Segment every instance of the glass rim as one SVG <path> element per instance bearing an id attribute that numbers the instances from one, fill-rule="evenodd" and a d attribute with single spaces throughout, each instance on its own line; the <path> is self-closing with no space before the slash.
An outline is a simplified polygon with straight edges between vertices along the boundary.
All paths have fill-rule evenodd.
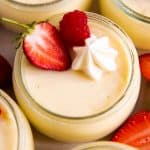
<path id="1" fill-rule="evenodd" d="M 20 135 L 19 122 L 16 116 L 16 113 L 12 105 L 8 100 L 2 91 L 1 89 L 0 92 L 1 101 L 3 101 L 3 103 L 7 105 L 11 111 L 11 112 L 13 115 L 14 119 L 17 129 L 17 137 L 18 135 L 17 142 L 17 150 L 19 150 L 21 140 L 20 142 L 20 137 L 21 139 Z"/>
<path id="2" fill-rule="evenodd" d="M 114 0 L 115 2 L 121 10 L 122 10 L 128 15 L 131 17 L 132 17 L 140 21 L 150 24 L 150 17 L 144 15 L 134 10 L 130 7 L 125 4 L 122 0 Z"/>
<path id="3" fill-rule="evenodd" d="M 25 7 L 43 7 L 51 5 L 56 4 L 63 1 L 64 0 L 57 0 L 50 2 L 41 3 L 35 4 L 29 4 L 21 2 L 19 2 L 15 0 L 3 0 L 13 4 Z"/>
<path id="4" fill-rule="evenodd" d="M 37 102 L 36 101 L 29 93 L 24 84 L 22 77 L 21 65 L 21 61 L 23 56 L 23 52 L 22 49 L 18 49 L 19 55 L 20 55 L 17 61 L 17 67 L 15 72 L 17 73 L 17 78 L 20 78 L 14 81 L 17 83 L 20 83 L 17 85 L 19 85 L 22 91 L 29 100 L 28 99 L 28 103 L 31 103 L 31 105 L 34 105 L 40 109 L 45 112 L 49 115 L 49 114 L 56 117 L 71 120 L 82 120 L 94 118 L 104 114 L 105 113 L 109 111 L 117 105 L 124 97 L 130 86 L 131 85 L 134 71 L 134 58 L 132 50 L 133 51 L 134 47 L 135 48 L 133 44 L 131 49 L 130 44 L 132 44 L 132 43 L 130 39 L 126 33 L 116 24 L 114 23 L 109 19 L 103 16 L 99 15 L 95 13 L 90 12 L 86 12 L 88 16 L 89 19 L 95 19 L 93 20 L 98 22 L 97 23 L 102 22 L 107 25 L 112 27 L 111 31 L 114 27 L 117 32 L 119 31 L 122 34 L 120 38 L 123 36 L 124 36 L 122 40 L 121 38 L 122 42 L 124 38 L 124 45 L 128 45 L 127 46 L 129 53 L 131 61 L 131 68 L 129 76 L 129 79 L 124 91 L 123 91 L 122 95 L 118 98 L 118 100 L 109 107 L 106 109 L 100 112 L 90 115 L 78 117 L 75 117 L 62 115 L 58 113 L 53 112 L 47 109 L 42 106 Z M 53 17 L 63 15 L 63 13 L 59 14 L 57 14 L 51 17 Z M 17 82 L 18 81 L 20 82 Z"/>
<path id="5" fill-rule="evenodd" d="M 97 142 L 93 142 L 85 144 L 80 144 L 82 145 L 77 146 L 70 150 L 90 150 L 94 148 L 108 148 L 106 147 L 111 148 L 117 148 L 119 150 L 123 147 L 123 149 L 130 148 L 130 150 L 137 150 L 137 149 L 128 145 L 122 144 L 124 143 L 120 143 L 109 141 L 101 141 Z"/>

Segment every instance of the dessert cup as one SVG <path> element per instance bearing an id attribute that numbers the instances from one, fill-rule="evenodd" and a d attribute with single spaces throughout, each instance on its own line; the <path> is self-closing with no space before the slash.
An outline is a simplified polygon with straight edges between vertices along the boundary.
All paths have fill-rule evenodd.
<path id="1" fill-rule="evenodd" d="M 129 6 L 121 0 L 99 0 L 100 4 L 100 10 L 101 14 L 111 19 L 123 28 L 133 40 L 137 48 L 145 50 L 150 50 L 150 41 L 149 43 L 150 36 L 150 32 L 149 34 L 150 28 L 150 16 L 146 16 L 146 13 L 144 16 L 144 13 L 140 12 L 140 9 L 138 10 L 135 9 L 134 6 Z M 143 8 L 141 5 L 141 12 Z M 144 1 L 141 2 L 144 3 Z"/>
<path id="2" fill-rule="evenodd" d="M 121 69 L 124 77 L 125 74 L 126 81 L 124 87 L 119 91 L 123 91 L 115 97 L 111 99 L 111 95 L 108 102 L 103 102 L 105 103 L 104 107 L 100 108 L 95 105 L 92 113 L 86 113 L 82 112 L 82 107 L 89 105 L 89 107 L 92 107 L 90 103 L 86 102 L 79 102 L 76 106 L 77 98 L 81 99 L 83 98 L 79 94 L 84 94 L 83 97 L 90 97 L 90 90 L 83 93 L 84 89 L 80 89 L 83 85 L 87 88 L 87 87 L 92 90 L 91 85 L 99 85 L 93 81 L 89 80 L 91 79 L 87 79 L 82 75 L 70 70 L 62 72 L 49 71 L 45 71 L 37 68 L 30 64 L 26 58 L 21 47 L 17 51 L 15 59 L 13 77 L 13 85 L 15 94 L 18 101 L 21 107 L 27 116 L 34 127 L 42 133 L 52 138 L 60 141 L 71 142 L 83 142 L 95 140 L 103 137 L 109 134 L 121 125 L 125 121 L 132 111 L 135 105 L 138 98 L 140 86 L 140 72 L 139 67 L 138 56 L 135 48 L 132 42 L 124 32 L 115 24 L 106 18 L 96 14 L 87 12 L 89 27 L 91 24 L 92 29 L 97 32 L 101 32 L 103 30 L 94 30 L 98 27 L 112 34 L 116 42 L 120 43 L 122 48 L 122 53 L 128 58 L 124 59 L 123 56 L 120 60 L 120 62 L 127 61 L 128 67 Z M 93 99 L 89 100 L 92 104 L 95 98 L 100 93 L 105 93 L 111 86 L 113 90 L 113 85 L 117 84 L 118 81 L 109 86 L 101 85 L 100 88 L 105 87 L 105 91 L 96 91 L 96 96 L 93 93 Z M 59 22 L 63 15 L 64 14 L 58 14 L 50 18 L 50 22 L 58 27 Z M 55 96 L 61 98 L 52 102 L 51 101 Z M 70 100 L 64 103 L 63 100 L 67 99 L 68 94 Z M 34 91 L 34 94 L 30 91 L 36 87 L 37 91 Z M 44 82 L 40 85 L 36 82 Z M 56 86 L 61 83 L 63 84 L 59 87 Z M 42 77 L 36 80 L 35 77 Z M 44 78 L 40 75 L 44 73 Z M 28 76 L 32 80 L 28 81 Z M 50 79 L 52 83 L 48 83 Z M 41 99 L 40 94 L 43 94 Z M 53 105 L 54 109 L 50 106 Z M 31 75 L 28 75 L 30 71 Z M 71 73 L 74 78 L 70 75 Z M 83 83 L 86 82 L 85 86 Z M 28 73 L 28 68 L 30 70 Z M 75 88 L 74 90 L 71 88 Z"/>
<path id="3" fill-rule="evenodd" d="M 1 90 L 0 91 L 0 97 L 1 115 L 1 124 L 0 122 L 1 130 L 1 138 L 3 139 L 1 145 L 0 143 L 0 147 L 1 149 L 10 150 L 33 150 L 34 148 L 33 139 L 30 127 L 27 120 L 22 112 L 12 99 L 5 93 Z"/>
<path id="4" fill-rule="evenodd" d="M 82 145 L 74 148 L 71 150 L 137 150 L 136 148 L 130 147 L 130 146 L 115 142 L 102 141 L 100 142 L 96 142 L 85 144 Z"/>
<path id="5" fill-rule="evenodd" d="M 34 1 L 27 1 L 29 2 L 22 0 L 3 0 L 1 1 L 0 10 L 0 17 L 4 17 L 15 20 L 21 23 L 30 24 L 35 21 L 40 21 L 48 19 L 51 16 L 57 13 L 59 13 L 74 10 L 72 9 L 77 9 L 86 10 L 90 7 L 91 1 L 92 0 L 72 0 L 74 1 L 66 0 L 48 0 L 42 1 L 42 2 L 38 0 Z M 18 30 L 16 27 L 9 24 L 7 24 L 7 27 L 12 29 L 14 30 Z"/>

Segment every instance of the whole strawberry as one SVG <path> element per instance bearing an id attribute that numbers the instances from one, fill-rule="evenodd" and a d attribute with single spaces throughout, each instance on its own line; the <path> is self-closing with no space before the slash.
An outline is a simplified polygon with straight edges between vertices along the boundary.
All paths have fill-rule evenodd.
<path id="1" fill-rule="evenodd" d="M 89 37 L 90 35 L 90 31 L 88 25 L 88 21 L 87 16 L 84 12 L 77 10 L 70 12 L 65 14 L 63 17 L 63 18 L 60 22 L 60 34 L 62 38 L 67 45 L 74 46 L 81 46 L 85 44 L 85 39 Z"/>

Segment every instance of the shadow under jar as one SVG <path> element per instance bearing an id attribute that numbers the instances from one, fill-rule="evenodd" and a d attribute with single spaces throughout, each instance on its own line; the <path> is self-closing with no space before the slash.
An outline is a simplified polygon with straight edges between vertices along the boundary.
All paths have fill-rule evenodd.
<path id="1" fill-rule="evenodd" d="M 58 13 L 69 11 L 76 9 L 84 10 L 88 10 L 90 7 L 92 0 L 72 0 L 74 1 L 66 0 L 26 0 L 1 0 L 0 9 L 0 17 L 4 17 L 15 20 L 21 23 L 30 24 L 35 21 L 42 21 L 47 19 L 51 16 Z M 19 30 L 18 28 L 13 25 L 7 24 L 7 27 L 12 29 L 15 30 Z"/>
<path id="2" fill-rule="evenodd" d="M 107 36 L 109 38 L 111 45 L 118 51 L 117 64 L 117 71 L 111 73 L 107 73 L 103 75 L 101 80 L 98 82 L 88 78 L 82 73 L 76 72 L 70 69 L 62 72 L 46 71 L 35 67 L 31 64 L 29 62 L 23 53 L 22 47 L 18 49 L 15 59 L 13 77 L 13 87 L 18 101 L 23 110 L 31 122 L 37 130 L 46 135 L 57 140 L 68 142 L 82 142 L 95 140 L 103 137 L 109 134 L 121 125 L 130 114 L 135 106 L 139 94 L 140 84 L 140 74 L 138 56 L 135 47 L 128 37 L 118 26 L 102 16 L 92 13 L 87 12 L 89 29 L 91 33 L 99 37 Z M 49 21 L 57 27 L 63 15 L 63 13 L 50 17 Z"/>
<path id="3" fill-rule="evenodd" d="M 150 35 L 150 1 L 148 0 L 105 0 L 99 0 L 100 4 L 100 10 L 101 14 L 111 19 L 123 28 L 128 34 L 131 38 L 135 44 L 137 48 L 145 50 L 150 50 L 150 41 L 149 43 Z"/>

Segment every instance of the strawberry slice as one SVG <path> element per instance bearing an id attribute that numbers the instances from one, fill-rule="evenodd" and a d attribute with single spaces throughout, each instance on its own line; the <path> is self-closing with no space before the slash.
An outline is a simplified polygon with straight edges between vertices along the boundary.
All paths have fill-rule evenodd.
<path id="1" fill-rule="evenodd" d="M 139 57 L 140 63 L 141 72 L 145 79 L 146 78 L 148 80 L 150 80 L 150 53 L 148 54 L 144 54 Z"/>
<path id="2" fill-rule="evenodd" d="M 19 41 L 22 41 L 22 37 L 23 39 L 23 49 L 24 53 L 27 57 L 30 62 L 34 65 L 43 69 L 59 71 L 62 71 L 68 69 L 70 66 L 70 57 L 68 53 L 64 47 L 63 43 L 61 41 L 58 30 L 52 25 L 48 22 L 33 23 L 34 24 L 29 25 L 20 23 L 14 20 L 13 20 L 6 18 L 1 18 L 1 21 L 16 25 L 21 27 L 26 31 L 22 34 L 21 35 L 21 40 L 19 37 Z"/>
<path id="3" fill-rule="evenodd" d="M 59 37 L 57 29 L 49 23 L 47 22 L 42 22 L 35 25 L 34 24 L 34 29 L 28 34 L 25 37 L 23 41 L 23 49 L 25 54 L 31 63 L 43 69 L 53 70 L 58 71 L 62 71 L 68 69 L 70 65 L 69 60 L 69 56 L 67 52 L 64 47 L 64 46 Z"/>
<path id="4" fill-rule="evenodd" d="M 143 112 L 139 112 L 130 117 L 120 129 L 118 129 L 118 130 L 113 137 L 112 140 L 115 141 L 123 143 L 139 148 L 141 150 L 150 150 L 150 112 L 141 111 Z"/>

